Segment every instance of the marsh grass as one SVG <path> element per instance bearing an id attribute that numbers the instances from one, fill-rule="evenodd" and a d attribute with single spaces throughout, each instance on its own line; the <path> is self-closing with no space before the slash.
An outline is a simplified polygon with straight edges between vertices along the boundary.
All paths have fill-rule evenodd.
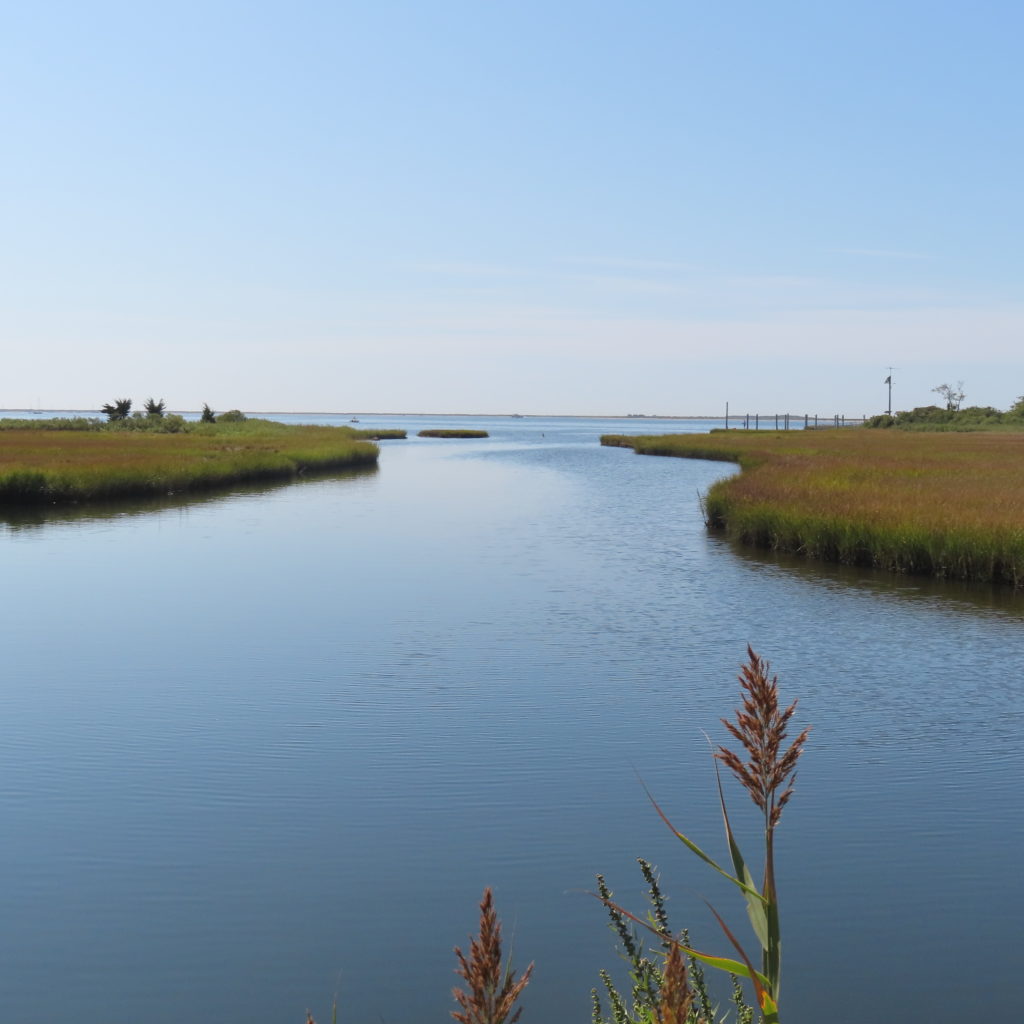
<path id="1" fill-rule="evenodd" d="M 428 438 L 485 438 L 489 437 L 489 432 L 481 430 L 459 429 L 448 429 L 438 428 L 436 429 L 427 429 L 419 431 L 417 436 Z"/>
<path id="2" fill-rule="evenodd" d="M 403 429 L 373 429 L 355 430 L 351 428 L 341 428 L 351 430 L 353 437 L 361 439 L 375 441 L 384 440 L 407 439 L 407 431 Z"/>
<path id="3" fill-rule="evenodd" d="M 302 474 L 371 464 L 377 461 L 379 448 L 356 438 L 346 428 L 289 426 L 264 420 L 251 420 L 239 423 L 190 425 L 196 429 L 170 434 L 129 430 L 5 430 L 0 437 L 0 504 L 11 505 L 81 501 L 204 490 L 236 482 L 288 479 Z"/>
<path id="4" fill-rule="evenodd" d="M 739 462 L 745 472 L 711 487 L 704 499 L 707 523 L 740 542 L 826 561 L 876 567 L 896 572 L 1024 586 L 1024 434 L 963 433 L 927 434 L 898 431 L 853 430 L 829 432 L 723 432 L 704 435 L 604 436 L 601 444 L 634 448 L 638 453 Z"/>

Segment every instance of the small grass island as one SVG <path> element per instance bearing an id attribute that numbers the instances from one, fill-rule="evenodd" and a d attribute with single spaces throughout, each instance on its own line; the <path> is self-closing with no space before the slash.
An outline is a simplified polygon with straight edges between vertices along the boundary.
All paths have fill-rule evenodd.
<path id="1" fill-rule="evenodd" d="M 346 427 L 291 425 L 245 416 L 234 409 L 219 419 L 192 422 L 160 410 L 160 414 L 112 419 L 0 420 L 0 506 L 65 503 L 207 490 L 239 482 L 290 479 L 309 472 L 323 472 L 376 465 L 380 448 L 366 439 L 370 433 Z"/>
<path id="2" fill-rule="evenodd" d="M 773 432 L 722 431 L 703 434 L 648 436 L 604 435 L 601 444 L 633 448 L 636 453 L 739 462 L 744 472 L 713 485 L 702 500 L 707 525 L 743 543 L 837 563 L 874 566 L 894 572 L 926 574 L 944 578 L 1024 586 L 1024 433 L 923 433 L 855 428 L 846 430 Z"/>
<path id="3" fill-rule="evenodd" d="M 482 430 L 458 429 L 436 428 L 438 429 L 427 429 L 419 431 L 417 436 L 428 438 L 485 438 L 489 437 L 489 432 Z"/>

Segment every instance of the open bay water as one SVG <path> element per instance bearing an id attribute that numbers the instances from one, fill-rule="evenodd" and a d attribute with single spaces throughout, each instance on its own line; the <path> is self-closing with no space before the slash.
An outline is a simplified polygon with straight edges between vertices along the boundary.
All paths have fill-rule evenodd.
<path id="1" fill-rule="evenodd" d="M 0 525 L 3 614 L 0 618 L 0 878 L 3 910 L 0 1020 L 86 1024 L 302 1021 L 308 1007 L 322 1024 L 337 992 L 342 1021 L 408 1024 L 449 1019 L 455 944 L 467 946 L 483 886 L 491 884 L 517 966 L 538 963 L 524 1000 L 524 1021 L 586 1021 L 599 966 L 621 972 L 603 910 L 586 892 L 600 870 L 626 906 L 643 910 L 637 855 L 659 865 L 674 926 L 688 925 L 699 948 L 727 951 L 702 899 L 708 897 L 745 936 L 746 918 L 733 892 L 669 835 L 644 797 L 639 774 L 677 825 L 710 852 L 726 857 L 705 731 L 721 742 L 748 641 L 779 671 L 783 699 L 801 698 L 795 722 L 815 727 L 777 837 L 784 943 L 783 1019 L 789 1024 L 1014 1018 L 1024 883 L 1016 865 L 1024 848 L 1024 602 L 1012 594 L 755 555 L 705 533 L 696 494 L 736 467 L 599 448 L 600 433 L 708 429 L 701 421 L 361 416 L 361 427 L 405 427 L 409 440 L 383 443 L 378 470 L 178 501 L 14 515 Z M 757 810 L 729 779 L 726 792 L 749 859 L 758 861 Z M 487 428 L 481 441 L 415 439 L 422 426 Z M 347 417 L 279 417 L 290 421 L 347 422 Z"/>

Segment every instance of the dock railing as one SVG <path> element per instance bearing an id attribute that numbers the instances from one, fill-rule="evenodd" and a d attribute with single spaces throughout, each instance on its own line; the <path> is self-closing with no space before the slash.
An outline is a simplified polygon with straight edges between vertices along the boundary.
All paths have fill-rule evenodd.
<path id="1" fill-rule="evenodd" d="M 807 430 L 838 429 L 863 426 L 866 417 L 849 417 L 842 414 L 835 414 L 831 416 L 821 416 L 817 414 L 806 414 L 776 413 L 770 414 L 747 413 L 739 415 L 725 416 L 725 429 L 758 430 L 779 430 L 802 429 Z"/>

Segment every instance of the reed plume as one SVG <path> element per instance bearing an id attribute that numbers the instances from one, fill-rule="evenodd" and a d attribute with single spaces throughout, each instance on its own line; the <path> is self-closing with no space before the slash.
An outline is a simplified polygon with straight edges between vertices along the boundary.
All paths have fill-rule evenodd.
<path id="1" fill-rule="evenodd" d="M 513 1024 L 519 1019 L 521 1008 L 513 1010 L 514 1004 L 528 983 L 534 966 L 532 962 L 517 982 L 510 966 L 503 969 L 501 955 L 501 926 L 494 909 L 492 891 L 489 886 L 484 892 L 480 907 L 480 932 L 477 938 L 472 939 L 468 959 L 457 946 L 455 952 L 459 965 L 455 972 L 466 981 L 468 992 L 455 987 L 452 994 L 462 1011 L 451 1011 L 451 1016 L 462 1024 Z"/>
<path id="2" fill-rule="evenodd" d="M 774 834 L 784 808 L 793 793 L 797 764 L 811 729 L 807 726 L 785 750 L 788 725 L 796 709 L 797 701 L 780 711 L 777 676 L 770 675 L 770 664 L 747 645 L 748 662 L 742 666 L 738 677 L 743 693 L 742 706 L 736 710 L 736 721 L 721 720 L 731 735 L 742 745 L 747 757 L 746 762 L 735 752 L 721 745 L 714 756 L 731 771 L 764 815 L 765 856 L 760 909 L 748 899 L 753 921 L 761 919 L 762 971 L 768 981 L 771 996 L 777 1003 L 780 989 L 781 955 L 779 907 L 774 868 Z M 745 871 L 726 816 L 726 828 L 738 877 Z"/>
<path id="3" fill-rule="evenodd" d="M 779 908 L 774 869 L 774 832 L 793 791 L 796 767 L 811 729 L 806 728 L 786 747 L 787 728 L 797 706 L 795 701 L 783 710 L 779 705 L 777 676 L 770 676 L 770 664 L 747 646 L 748 659 L 738 676 L 743 692 L 743 705 L 737 710 L 735 723 L 722 720 L 730 734 L 740 743 L 747 759 L 721 745 L 713 756 L 731 770 L 764 815 L 765 862 L 763 884 L 758 889 L 732 831 L 720 777 L 717 784 L 732 870 L 721 865 L 675 827 L 648 791 L 652 805 L 673 834 L 694 854 L 737 887 L 743 895 L 750 921 L 762 953 L 760 971 L 756 967 L 735 935 L 712 905 L 707 904 L 740 959 L 709 955 L 692 948 L 687 941 L 671 940 L 691 961 L 710 966 L 750 980 L 761 1011 L 763 1024 L 779 1024 L 779 998 L 781 963 L 781 948 Z M 611 910 L 665 938 L 661 919 L 646 922 L 614 905 L 605 886 L 598 896 Z"/>
<path id="4" fill-rule="evenodd" d="M 787 726 L 795 711 L 798 702 L 794 700 L 784 711 L 779 709 L 778 676 L 769 676 L 770 664 L 747 646 L 748 662 L 741 667 L 739 681 L 744 692 L 742 707 L 736 710 L 736 724 L 726 719 L 721 720 L 732 736 L 741 743 L 749 759 L 745 762 L 734 752 L 721 745 L 714 756 L 730 769 L 765 815 L 767 830 L 773 830 L 779 822 L 782 810 L 792 795 L 796 765 L 810 732 L 810 727 L 805 728 L 787 749 L 781 752 L 787 733 Z"/>

